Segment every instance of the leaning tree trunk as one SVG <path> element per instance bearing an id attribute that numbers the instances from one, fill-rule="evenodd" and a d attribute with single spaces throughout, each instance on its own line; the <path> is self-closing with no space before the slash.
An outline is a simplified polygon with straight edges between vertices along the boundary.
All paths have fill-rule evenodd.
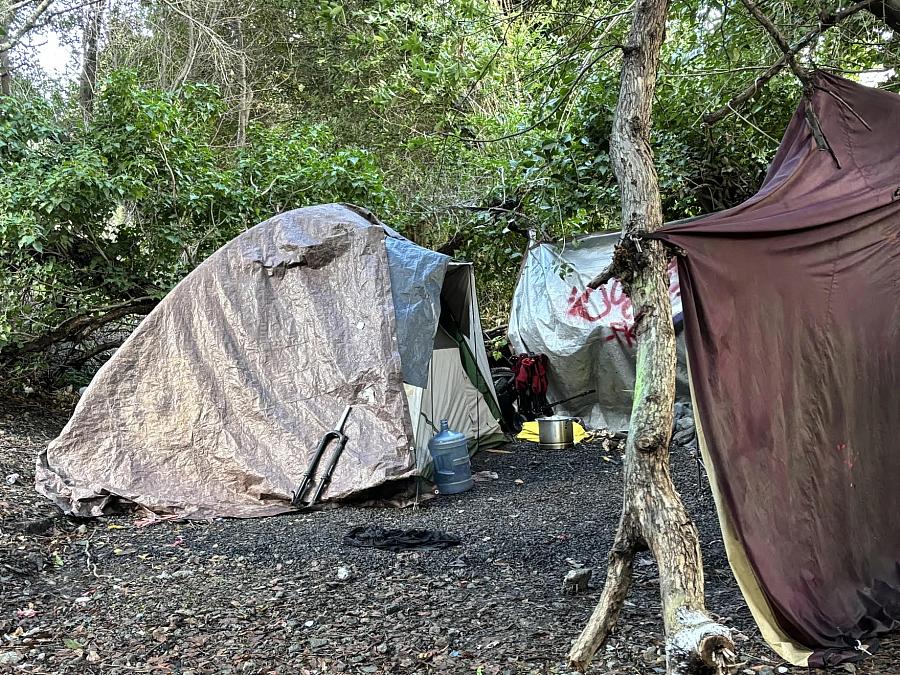
<path id="1" fill-rule="evenodd" d="M 635 552 L 649 548 L 658 563 L 666 641 L 668 675 L 720 672 L 733 660 L 733 645 L 728 629 L 716 623 L 705 611 L 702 563 L 697 533 L 670 478 L 668 449 L 673 421 L 675 381 L 675 340 L 668 286 L 666 253 L 660 241 L 637 241 L 640 234 L 656 230 L 662 223 L 661 201 L 649 138 L 650 122 L 659 55 L 664 36 L 667 0 L 637 0 L 624 52 L 619 95 L 610 142 L 610 154 L 621 193 L 624 239 L 618 250 L 614 270 L 631 296 L 637 339 L 637 377 L 630 428 L 625 453 L 623 511 L 609 560 L 606 583 L 600 601 L 569 655 L 571 666 L 584 670 L 613 627 L 630 586 Z"/>

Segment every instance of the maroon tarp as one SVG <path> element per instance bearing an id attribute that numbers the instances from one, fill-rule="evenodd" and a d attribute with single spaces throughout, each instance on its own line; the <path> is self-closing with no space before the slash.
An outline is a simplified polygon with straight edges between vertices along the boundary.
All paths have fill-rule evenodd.
<path id="1" fill-rule="evenodd" d="M 835 664 L 861 655 L 859 639 L 872 650 L 873 637 L 900 626 L 900 266 L 900 96 L 819 73 L 812 103 L 836 158 L 817 148 L 800 109 L 793 117 L 759 194 L 735 208 L 693 221 L 668 225 L 657 236 L 685 250 L 680 266 L 688 351 L 697 409 L 725 508 L 778 624 L 789 637 L 813 651 L 809 666 Z"/>

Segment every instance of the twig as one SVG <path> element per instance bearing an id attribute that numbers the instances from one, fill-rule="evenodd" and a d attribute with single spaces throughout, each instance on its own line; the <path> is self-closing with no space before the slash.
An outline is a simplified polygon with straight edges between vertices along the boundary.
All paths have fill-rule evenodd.
<path id="1" fill-rule="evenodd" d="M 587 285 L 588 288 L 594 290 L 604 285 L 615 276 L 614 267 L 614 262 L 611 262 L 608 267 L 593 278 Z"/>
<path id="2" fill-rule="evenodd" d="M 515 132 L 491 139 L 479 139 L 469 140 L 469 142 L 477 144 L 484 144 L 497 142 L 523 135 L 543 124 L 552 118 L 572 95 L 576 88 L 583 78 L 599 60 L 613 51 L 620 48 L 620 45 L 615 45 L 601 53 L 582 68 L 569 88 L 559 99 L 550 111 L 544 116 L 532 124 Z"/>
<path id="3" fill-rule="evenodd" d="M 857 118 L 857 120 L 865 126 L 867 130 L 872 131 L 871 127 L 859 114 L 853 107 L 837 94 L 828 89 L 818 88 L 837 100 L 841 104 L 851 113 Z"/>
<path id="4" fill-rule="evenodd" d="M 784 57 L 791 70 L 802 84 L 806 103 L 804 113 L 805 118 L 819 150 L 827 150 L 831 155 L 839 169 L 841 164 L 825 136 L 812 102 L 813 86 L 812 80 L 808 72 L 798 64 L 795 55 L 785 38 L 774 24 L 759 8 L 753 0 L 740 0 L 744 5 L 770 35 L 780 50 L 784 53 Z"/>
<path id="5" fill-rule="evenodd" d="M 763 87 L 767 83 L 787 65 L 787 56 L 783 55 L 763 73 L 755 79 L 753 83 L 741 92 L 730 99 L 728 103 L 712 113 L 705 115 L 702 122 L 707 125 L 713 125 L 733 113 L 754 97 Z M 845 9 L 822 16 L 817 27 L 811 30 L 789 49 L 792 57 L 808 46 L 827 30 L 852 15 L 866 8 L 876 0 L 863 0 Z"/>

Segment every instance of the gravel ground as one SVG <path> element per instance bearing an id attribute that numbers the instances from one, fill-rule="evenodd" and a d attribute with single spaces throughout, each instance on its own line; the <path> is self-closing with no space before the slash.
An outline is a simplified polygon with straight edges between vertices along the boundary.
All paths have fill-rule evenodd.
<path id="1" fill-rule="evenodd" d="M 140 514 L 80 522 L 62 517 L 32 489 L 34 455 L 63 427 L 66 413 L 0 402 L 0 480 L 16 472 L 20 477 L 0 494 L 0 672 L 49 673 L 457 673 L 496 674 L 565 672 L 564 655 L 597 601 L 621 504 L 621 459 L 593 445 L 569 451 L 542 451 L 535 444 L 517 443 L 503 452 L 483 452 L 475 458 L 475 471 L 495 471 L 499 478 L 478 484 L 469 494 L 433 499 L 416 509 L 394 510 L 355 507 L 263 519 L 141 525 Z M 708 487 L 695 462 L 681 451 L 672 457 L 674 478 L 700 531 L 706 572 L 708 606 L 736 630 L 744 674 L 806 671 L 784 666 L 761 640 L 728 568 Z M 652 558 L 642 557 L 636 567 L 635 582 L 616 631 L 596 660 L 591 672 L 622 675 L 664 673 L 657 570 Z M 390 527 L 441 529 L 463 538 L 463 545 L 442 551 L 394 553 L 344 546 L 341 538 L 351 527 L 370 523 Z M 900 672 L 900 647 L 886 643 L 876 657 L 857 667 L 854 672 L 886 675 Z M 583 565 L 595 568 L 588 594 L 572 597 L 560 593 L 564 573 Z"/>

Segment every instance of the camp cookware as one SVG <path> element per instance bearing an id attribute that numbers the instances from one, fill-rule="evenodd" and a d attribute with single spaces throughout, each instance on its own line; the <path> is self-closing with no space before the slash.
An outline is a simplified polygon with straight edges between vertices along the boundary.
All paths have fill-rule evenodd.
<path id="1" fill-rule="evenodd" d="M 552 416 L 537 419 L 538 425 L 540 447 L 548 449 L 564 449 L 574 447 L 574 441 L 573 418 L 565 416 Z"/>
<path id="2" fill-rule="evenodd" d="M 321 479 L 313 498 L 305 506 L 311 506 L 318 502 L 330 482 L 340 457 L 348 441 L 348 437 L 343 433 L 343 429 L 352 407 L 347 405 L 335 429 L 327 432 L 321 439 L 304 475 L 301 484 L 293 496 L 291 503 L 293 507 L 304 506 L 303 498 L 311 484 L 318 465 L 327 448 L 333 441 L 337 441 L 337 446 Z"/>

